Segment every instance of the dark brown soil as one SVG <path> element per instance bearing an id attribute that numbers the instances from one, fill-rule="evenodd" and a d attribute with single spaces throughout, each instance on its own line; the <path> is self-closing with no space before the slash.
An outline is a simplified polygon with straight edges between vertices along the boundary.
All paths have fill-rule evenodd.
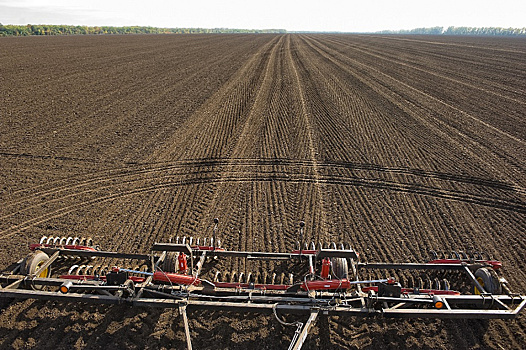
<path id="1" fill-rule="evenodd" d="M 305 220 L 309 240 L 319 242 L 348 241 L 366 261 L 426 261 L 428 250 L 482 249 L 505 263 L 502 272 L 516 292 L 526 292 L 526 40 L 520 39 L 373 36 L 365 35 L 148 35 L 0 38 L 0 269 L 4 270 L 28 253 L 27 245 L 44 236 L 93 236 L 106 251 L 148 252 L 151 244 L 177 236 L 210 237 L 213 217 L 219 217 L 222 242 L 228 249 L 290 251 L 297 236 L 297 222 Z M 3 302 L 0 313 L 0 348 L 184 348 L 184 330 L 177 311 L 31 301 Z M 343 349 L 525 349 L 526 316 L 511 321 L 425 320 L 397 321 L 378 319 L 335 318 L 318 320 L 304 348 Z M 189 315 L 195 349 L 287 348 L 295 329 L 281 326 L 273 317 L 198 311 Z M 220 262 L 204 273 L 286 271 L 286 267 L 269 262 L 262 265 L 234 259 Z"/>

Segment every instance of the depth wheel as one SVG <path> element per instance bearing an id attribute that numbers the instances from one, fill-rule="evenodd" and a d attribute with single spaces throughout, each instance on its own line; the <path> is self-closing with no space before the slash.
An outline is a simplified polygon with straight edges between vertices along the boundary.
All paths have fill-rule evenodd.
<path id="1" fill-rule="evenodd" d="M 486 292 L 493 294 L 502 294 L 502 288 L 498 277 L 496 273 L 493 269 L 484 267 L 485 268 L 479 268 L 474 274 L 476 279 Z M 473 293 L 479 295 L 481 294 L 478 288 L 474 287 Z"/>
<path id="2" fill-rule="evenodd" d="M 332 270 L 334 275 L 333 278 L 340 279 L 348 279 L 348 270 L 349 272 L 347 260 L 346 258 L 333 258 L 332 261 Z"/>
<path id="3" fill-rule="evenodd" d="M 162 264 L 161 268 L 163 272 L 171 272 L 169 273 L 175 272 L 178 265 L 178 252 L 167 252 L 164 260 Z"/>
<path id="4" fill-rule="evenodd" d="M 32 275 L 36 273 L 40 268 L 43 264 L 49 260 L 49 256 L 45 253 L 41 251 L 36 251 L 36 252 L 29 254 L 24 260 L 22 264 L 21 271 L 24 274 L 28 275 Z M 42 278 L 46 278 L 50 276 L 50 268 L 48 267 L 40 273 L 37 277 Z"/>
<path id="5" fill-rule="evenodd" d="M 34 275 L 41 267 L 44 264 L 49 260 L 49 256 L 45 253 L 41 251 L 35 251 L 27 256 L 24 260 L 21 267 L 21 273 L 27 275 Z M 39 275 L 33 276 L 40 278 L 46 278 L 50 277 L 51 273 L 50 267 L 45 268 Z M 33 285 L 32 288 L 36 290 L 42 290 L 45 286 L 37 285 Z"/>

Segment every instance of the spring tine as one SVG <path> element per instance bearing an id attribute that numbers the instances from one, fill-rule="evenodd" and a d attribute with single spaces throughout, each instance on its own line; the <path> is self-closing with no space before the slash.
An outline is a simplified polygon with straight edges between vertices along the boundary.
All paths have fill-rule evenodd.
<path id="1" fill-rule="evenodd" d="M 90 275 L 92 273 L 93 265 L 89 265 L 87 266 L 86 267 L 84 273 L 86 275 Z"/>
<path id="2" fill-rule="evenodd" d="M 407 283 L 407 288 L 415 288 L 415 283 L 413 275 L 410 274 L 407 281 L 408 285 Z"/>
<path id="3" fill-rule="evenodd" d="M 425 274 L 424 277 L 424 288 L 427 289 L 432 289 L 433 285 L 432 286 L 432 282 L 431 280 L 427 274 Z"/>
<path id="4" fill-rule="evenodd" d="M 68 275 L 72 275 L 74 270 L 78 268 L 80 266 L 78 265 L 73 265 L 69 268 L 68 273 Z"/>
<path id="5" fill-rule="evenodd" d="M 221 274 L 222 273 L 218 270 L 218 272 L 217 270 L 214 276 L 213 281 L 214 282 L 220 282 Z"/>
<path id="6" fill-rule="evenodd" d="M 310 245 L 310 250 L 316 250 L 316 247 L 314 242 L 311 242 Z"/>
<path id="7" fill-rule="evenodd" d="M 431 260 L 438 260 L 438 256 L 437 252 L 433 250 L 429 250 L 429 253 L 431 257 Z"/>
<path id="8" fill-rule="evenodd" d="M 335 242 L 331 242 L 330 247 L 330 249 L 335 249 L 333 250 L 337 249 L 336 244 Z"/>
<path id="9" fill-rule="evenodd" d="M 279 284 L 283 285 L 284 283 L 285 278 L 285 274 L 283 273 L 281 273 L 279 280 Z"/>
<path id="10" fill-rule="evenodd" d="M 250 271 L 246 276 L 246 283 L 251 283 L 251 282 L 252 277 L 253 279 L 252 274 Z"/>
<path id="11" fill-rule="evenodd" d="M 46 236 L 42 236 L 39 242 L 39 244 L 45 244 L 46 240 L 47 242 L 47 238 Z"/>
<path id="12" fill-rule="evenodd" d="M 450 284 L 448 280 L 447 279 L 443 279 L 442 282 L 443 286 L 443 290 L 448 291 L 450 290 Z"/>
<path id="13" fill-rule="evenodd" d="M 189 245 L 192 246 L 193 244 L 193 236 L 190 236 L 189 239 Z"/>
<path id="14" fill-rule="evenodd" d="M 469 258 L 465 252 L 464 251 L 460 251 L 458 252 L 461 257 L 461 259 L 465 260 L 469 260 Z"/>
<path id="15" fill-rule="evenodd" d="M 243 272 L 240 272 L 238 277 L 238 281 L 236 282 L 241 283 L 242 283 L 245 275 L 244 274 Z"/>
<path id="16" fill-rule="evenodd" d="M 451 259 L 455 259 L 460 260 L 460 258 L 459 254 L 455 251 L 451 251 L 450 256 Z"/>
<path id="17" fill-rule="evenodd" d="M 323 246 L 321 242 L 318 242 L 317 246 L 317 250 L 319 251 L 322 250 Z"/>
<path id="18" fill-rule="evenodd" d="M 401 277 L 400 275 L 398 281 L 402 287 L 403 288 L 407 288 L 407 279 L 405 275 L 401 275 Z"/>
<path id="19" fill-rule="evenodd" d="M 271 281 L 270 281 L 271 283 L 269 284 L 275 284 L 276 278 L 276 273 L 273 273 L 271 277 Z"/>
<path id="20" fill-rule="evenodd" d="M 289 276 L 289 285 L 293 285 L 294 284 L 293 279 L 294 281 L 293 274 L 294 273 L 290 273 Z"/>

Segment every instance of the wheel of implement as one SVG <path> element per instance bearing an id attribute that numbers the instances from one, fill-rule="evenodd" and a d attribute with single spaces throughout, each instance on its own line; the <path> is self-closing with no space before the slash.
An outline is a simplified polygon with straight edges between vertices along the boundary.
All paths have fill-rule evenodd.
<path id="1" fill-rule="evenodd" d="M 21 271 L 23 274 L 32 275 L 37 272 L 44 263 L 49 260 L 49 256 L 45 253 L 41 251 L 35 251 L 27 256 L 24 260 L 22 264 Z M 50 269 L 49 267 L 44 270 L 37 276 L 34 277 L 46 278 L 50 276 Z"/>
<path id="2" fill-rule="evenodd" d="M 161 267 L 162 271 L 167 272 L 175 272 L 177 271 L 178 261 L 177 262 L 178 256 L 178 252 L 167 252 L 164 260 Z"/>
<path id="3" fill-rule="evenodd" d="M 502 288 L 498 277 L 496 273 L 493 269 L 484 267 L 477 269 L 474 275 L 479 284 L 484 288 L 486 292 L 493 294 L 502 294 Z M 474 294 L 480 294 L 479 288 L 474 287 Z"/>
<path id="4" fill-rule="evenodd" d="M 344 258 L 334 258 L 333 257 L 332 262 L 333 277 L 337 279 L 348 279 L 348 264 L 346 259 Z"/>
<path id="5" fill-rule="evenodd" d="M 45 253 L 41 251 L 35 251 L 27 256 L 24 260 L 22 264 L 21 269 L 22 274 L 31 275 L 35 274 L 41 267 L 44 264 L 49 260 L 49 256 Z M 46 268 L 39 274 L 34 277 L 45 278 L 50 277 L 51 273 L 50 267 Z M 32 288 L 36 290 L 40 290 L 44 288 L 44 286 L 36 285 L 33 284 Z"/>

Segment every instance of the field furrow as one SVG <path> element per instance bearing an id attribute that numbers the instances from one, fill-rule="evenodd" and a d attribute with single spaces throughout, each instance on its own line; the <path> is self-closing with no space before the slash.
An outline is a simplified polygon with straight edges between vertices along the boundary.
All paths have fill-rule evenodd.
<path id="1" fill-rule="evenodd" d="M 483 251 L 504 263 L 502 273 L 516 292 L 526 292 L 526 102 L 526 44 L 523 40 L 486 38 L 315 34 L 259 35 L 178 35 L 0 38 L 0 119 L 0 266 L 5 271 L 27 254 L 27 245 L 44 236 L 92 237 L 104 249 L 132 253 L 148 253 L 153 242 L 211 239 L 214 233 L 214 217 L 219 219 L 217 234 L 226 249 L 288 252 L 300 241 L 300 221 L 305 221 L 303 244 L 349 243 L 364 261 L 422 262 L 429 258 L 429 251 Z M 39 348 L 155 348 L 184 347 L 184 331 L 175 311 L 75 305 L 27 301 L 5 303 L 0 310 L 0 347 Z M 375 320 L 339 317 L 318 320 L 303 348 L 397 348 L 476 349 L 523 349 L 526 337 L 526 319 L 522 314 L 516 321 Z M 269 316 L 250 317 L 205 311 L 192 313 L 190 323 L 196 348 L 211 348 L 220 338 L 222 348 L 286 348 L 294 333 Z M 304 272 L 287 262 L 234 259 L 210 260 L 201 277 L 211 280 L 246 281 L 250 276 L 282 283 L 302 280 Z M 141 268 L 144 262 L 110 259 L 99 259 L 79 264 Z M 390 277 L 365 272 L 363 278 Z M 385 272 L 403 279 L 409 277 L 396 271 Z"/>

